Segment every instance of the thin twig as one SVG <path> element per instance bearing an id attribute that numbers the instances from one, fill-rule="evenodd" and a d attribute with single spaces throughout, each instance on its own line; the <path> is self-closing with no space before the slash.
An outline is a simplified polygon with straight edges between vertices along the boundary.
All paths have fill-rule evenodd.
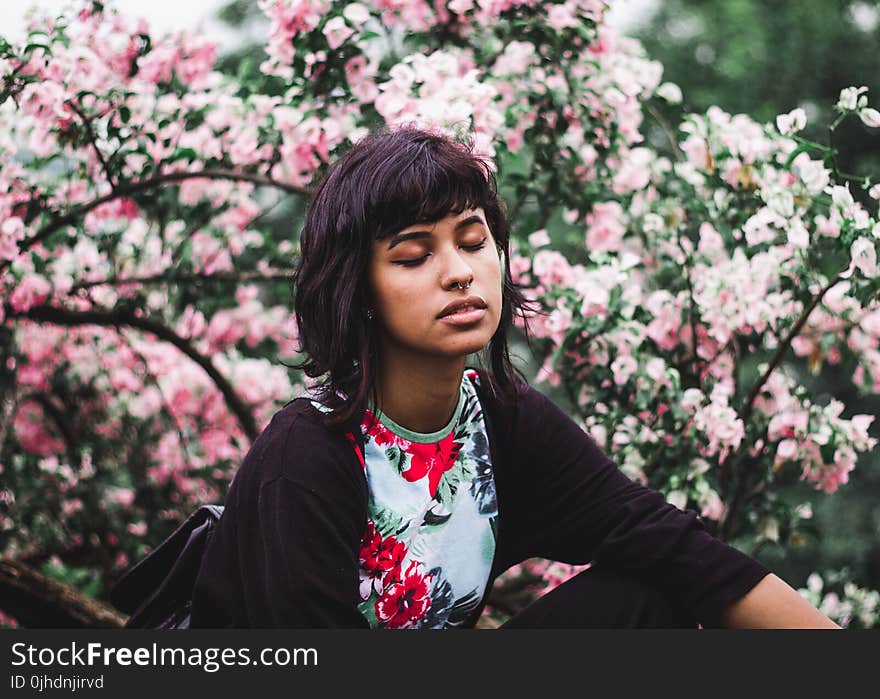
<path id="1" fill-rule="evenodd" d="M 21 396 L 20 405 L 30 400 L 37 402 L 54 422 L 61 433 L 67 448 L 67 455 L 69 464 L 72 468 L 78 465 L 80 457 L 80 447 L 76 429 L 69 423 L 64 410 L 58 408 L 52 401 L 48 393 L 35 391 Z"/>
<path id="2" fill-rule="evenodd" d="M 651 116 L 656 120 L 658 124 L 664 132 L 672 147 L 676 158 L 679 162 L 684 160 L 684 156 L 677 143 L 670 127 L 663 117 L 650 105 L 646 105 L 646 109 Z"/>
<path id="3" fill-rule="evenodd" d="M 158 392 L 162 402 L 162 407 L 165 412 L 171 419 L 175 426 L 181 446 L 185 461 L 188 463 L 192 463 L 183 429 L 177 417 L 170 408 L 154 373 L 150 371 L 149 365 L 145 356 L 135 348 L 133 342 L 123 331 L 119 333 L 130 349 L 141 362 L 144 368 L 145 374 L 148 380 Z"/>
<path id="4" fill-rule="evenodd" d="M 136 316 L 133 312 L 127 309 L 74 311 L 50 306 L 36 306 L 24 312 L 15 311 L 11 306 L 6 305 L 6 317 L 16 317 L 67 326 L 95 325 L 118 328 L 124 326 L 140 329 L 174 345 L 204 369 L 223 395 L 229 408 L 237 418 L 241 427 L 251 441 L 255 440 L 258 434 L 253 414 L 242 401 L 226 378 L 216 369 L 210 358 L 199 353 L 187 339 L 180 336 L 170 328 L 155 320 Z"/>
<path id="5" fill-rule="evenodd" d="M 801 316 L 782 341 L 764 373 L 751 389 L 741 411 L 741 419 L 747 424 L 753 408 L 753 404 L 761 389 L 767 381 L 774 370 L 779 364 L 793 341 L 805 324 L 812 312 L 827 292 L 843 279 L 843 275 L 850 265 L 847 265 L 814 297 Z"/>
<path id="6" fill-rule="evenodd" d="M 37 231 L 35 235 L 19 243 L 19 252 L 24 252 L 43 240 L 56 231 L 74 222 L 92 210 L 117 198 L 126 197 L 156 188 L 162 185 L 198 178 L 228 180 L 250 182 L 256 184 L 276 187 L 293 194 L 310 196 L 310 189 L 285 183 L 258 174 L 219 169 L 207 169 L 196 171 L 185 171 L 163 174 L 147 179 L 118 186 L 113 192 L 76 207 L 64 214 L 56 217 Z M 0 272 L 10 264 L 11 260 L 1 260 Z"/>
<path id="7" fill-rule="evenodd" d="M 698 388 L 702 389 L 702 381 L 700 365 L 700 359 L 698 353 L 698 341 L 696 321 L 697 312 L 692 281 L 691 278 L 692 268 L 690 264 L 691 256 L 684 248 L 681 241 L 680 234 L 677 239 L 679 247 L 686 256 L 686 270 L 685 279 L 688 287 L 690 304 L 689 323 L 692 335 L 693 366 Z"/>
<path id="8" fill-rule="evenodd" d="M 108 181 L 110 183 L 112 191 L 115 191 L 117 186 L 112 174 L 111 169 L 102 152 L 97 145 L 97 137 L 91 125 L 91 121 L 81 109 L 76 104 L 73 100 L 67 100 L 66 103 L 80 118 L 87 133 L 89 141 L 97 157 L 103 168 Z"/>

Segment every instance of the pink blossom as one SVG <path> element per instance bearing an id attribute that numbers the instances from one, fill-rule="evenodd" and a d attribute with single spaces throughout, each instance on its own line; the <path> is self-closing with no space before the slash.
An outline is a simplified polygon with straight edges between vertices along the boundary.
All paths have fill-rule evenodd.
<path id="1" fill-rule="evenodd" d="M 744 435 L 744 425 L 734 409 L 728 406 L 726 397 L 713 391 L 711 403 L 698 409 L 694 417 L 694 421 L 697 428 L 704 432 L 708 440 L 708 444 L 705 453 L 706 457 L 719 453 L 722 460 L 732 450 L 737 449 Z"/>
<path id="2" fill-rule="evenodd" d="M 867 98 L 861 95 L 869 90 L 866 86 L 862 86 L 858 88 L 854 87 L 848 87 L 841 90 L 837 106 L 840 110 L 852 111 L 866 104 Z"/>
<path id="3" fill-rule="evenodd" d="M 602 252 L 619 251 L 626 231 L 623 210 L 619 203 L 612 201 L 594 204 L 593 211 L 586 216 L 587 227 L 586 242 L 587 249 L 591 252 Z"/>
<path id="4" fill-rule="evenodd" d="M 355 33 L 346 23 L 344 18 L 340 17 L 334 17 L 326 22 L 322 31 L 327 39 L 328 45 L 331 49 L 335 50 Z"/>
<path id="5" fill-rule="evenodd" d="M 528 238 L 529 244 L 534 248 L 541 247 L 547 245 L 551 242 L 546 229 L 541 229 L 529 235 Z"/>
<path id="6" fill-rule="evenodd" d="M 623 194 L 629 192 L 642 190 L 651 182 L 651 165 L 655 157 L 651 150 L 644 148 L 634 148 L 629 152 L 620 165 L 613 181 L 613 187 L 616 194 Z"/>
<path id="7" fill-rule="evenodd" d="M 34 454 L 44 456 L 63 452 L 65 447 L 63 442 L 47 431 L 47 425 L 42 408 L 30 400 L 20 407 L 13 421 L 13 427 L 17 439 L 23 450 Z"/>
<path id="8" fill-rule="evenodd" d="M 32 273 L 26 275 L 14 290 L 10 298 L 10 303 L 14 310 L 20 313 L 25 312 L 31 308 L 44 302 L 49 295 L 52 289 L 51 284 L 41 275 Z"/>
<path id="9" fill-rule="evenodd" d="M 803 182 L 810 194 L 817 195 L 823 191 L 829 183 L 830 173 L 823 165 L 823 161 L 810 159 L 807 153 L 800 153 L 792 163 L 792 170 Z"/>
<path id="10" fill-rule="evenodd" d="M 134 523 L 130 523 L 126 526 L 126 530 L 133 535 L 139 537 L 143 537 L 147 532 L 147 527 L 146 522 L 141 521 Z"/>
<path id="11" fill-rule="evenodd" d="M 706 169 L 709 161 L 709 153 L 707 141 L 703 136 L 696 134 L 692 134 L 681 143 L 681 148 L 687 158 L 688 162 L 698 169 Z"/>
<path id="12" fill-rule="evenodd" d="M 877 277 L 880 273 L 880 269 L 877 265 L 876 249 L 873 241 L 865 236 L 856 239 L 851 246 L 852 265 L 858 268 L 866 277 L 871 278 Z"/>
<path id="13" fill-rule="evenodd" d="M 717 521 L 721 519 L 726 511 L 726 507 L 717 492 L 711 490 L 705 496 L 700 497 L 700 504 L 702 508 L 701 513 L 701 517 Z"/>
<path id="14" fill-rule="evenodd" d="M 768 428 L 768 439 L 772 441 L 784 437 L 792 437 L 806 434 L 808 420 L 809 416 L 806 411 L 801 410 L 796 412 L 792 411 L 782 412 L 775 415 L 771 418 Z"/>
<path id="15" fill-rule="evenodd" d="M 25 235 L 25 228 L 23 222 L 20 218 L 12 216 L 0 223 L 0 260 L 14 260 L 19 252 L 18 242 L 24 239 Z"/>
<path id="16" fill-rule="evenodd" d="M 786 114 L 777 116 L 776 121 L 777 127 L 783 135 L 788 136 L 802 130 L 806 125 L 807 119 L 805 111 L 800 107 Z"/>
<path id="17" fill-rule="evenodd" d="M 838 238 L 840 234 L 840 226 L 838 220 L 830 219 L 822 215 L 819 215 L 814 218 L 816 224 L 817 232 L 823 236 L 833 238 Z"/>
<path id="18" fill-rule="evenodd" d="M 134 491 L 129 488 L 112 487 L 106 489 L 104 492 L 104 498 L 107 502 L 127 508 L 133 505 L 135 496 Z"/>
<path id="19" fill-rule="evenodd" d="M 680 341 L 678 330 L 681 325 L 681 311 L 675 299 L 669 292 L 661 290 L 653 293 L 645 300 L 645 307 L 653 314 L 654 318 L 648 325 L 647 331 L 648 337 L 654 341 L 661 350 L 672 350 Z"/>
<path id="20" fill-rule="evenodd" d="M 797 454 L 797 442 L 792 439 L 785 439 L 779 443 L 776 454 L 778 459 L 785 461 L 794 459 Z"/>
<path id="21" fill-rule="evenodd" d="M 558 284 L 562 285 L 566 284 L 570 276 L 570 266 L 568 262 L 562 254 L 556 251 L 546 250 L 540 250 L 535 255 L 531 263 L 532 270 L 537 277 L 545 284 Z"/>
<path id="22" fill-rule="evenodd" d="M 626 383 L 630 377 L 638 369 L 638 364 L 632 356 L 628 355 L 623 355 L 617 357 L 611 365 L 611 370 L 614 377 L 614 381 L 616 385 L 620 386 Z"/>
<path id="23" fill-rule="evenodd" d="M 711 259 L 718 259 L 718 253 L 725 251 L 724 242 L 721 236 L 710 222 L 704 222 L 700 225 L 699 232 L 699 237 L 698 250 Z"/>
<path id="24" fill-rule="evenodd" d="M 493 74 L 500 77 L 511 75 L 519 75 L 524 74 L 532 63 L 535 53 L 535 47 L 531 42 L 511 41 L 506 45 L 503 53 L 497 58 L 492 70 Z"/>

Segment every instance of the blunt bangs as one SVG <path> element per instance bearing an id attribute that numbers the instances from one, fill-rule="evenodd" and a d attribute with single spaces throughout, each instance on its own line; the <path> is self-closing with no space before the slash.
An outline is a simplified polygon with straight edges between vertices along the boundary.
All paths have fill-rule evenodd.
<path id="1" fill-rule="evenodd" d="M 491 209 L 494 198 L 494 176 L 488 165 L 456 143 L 452 148 L 440 141 L 446 148 L 437 148 L 438 143 L 423 142 L 409 144 L 375 166 L 367 160 L 362 185 L 365 198 L 364 211 L 375 227 L 373 239 L 384 239 L 413 224 L 436 222 L 452 214 L 456 215 L 469 208 Z"/>

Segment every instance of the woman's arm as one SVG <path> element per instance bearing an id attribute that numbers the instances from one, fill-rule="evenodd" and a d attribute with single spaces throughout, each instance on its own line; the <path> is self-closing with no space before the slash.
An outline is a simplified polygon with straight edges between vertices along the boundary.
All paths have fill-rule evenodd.
<path id="1" fill-rule="evenodd" d="M 754 629 L 758 628 L 815 629 L 840 629 L 840 627 L 815 608 L 795 590 L 771 572 L 744 596 L 726 608 L 721 617 L 722 625 L 729 628 Z"/>
<path id="2" fill-rule="evenodd" d="M 295 401 L 281 410 L 251 447 L 230 488 L 223 517 L 200 570 L 193 603 L 192 626 L 224 626 L 270 628 L 370 628 L 366 618 L 359 612 L 359 549 L 367 515 L 367 483 L 350 444 L 341 436 L 331 436 L 300 402 Z"/>
<path id="3" fill-rule="evenodd" d="M 764 580 L 773 573 L 756 559 L 710 535 L 695 511 L 682 511 L 667 502 L 662 494 L 627 478 L 588 435 L 550 399 L 532 388 L 521 402 L 511 430 L 512 444 L 496 475 L 501 513 L 500 541 L 507 559 L 518 560 L 534 556 L 570 563 L 595 562 L 633 575 L 668 595 L 680 608 L 689 611 L 706 629 L 725 625 L 724 612 L 730 612 L 729 625 L 803 626 L 829 622 L 782 582 Z"/>

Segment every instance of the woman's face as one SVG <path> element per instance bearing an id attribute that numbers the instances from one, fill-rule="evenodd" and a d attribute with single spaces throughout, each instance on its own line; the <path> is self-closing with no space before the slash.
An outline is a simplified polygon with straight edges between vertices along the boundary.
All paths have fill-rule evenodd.
<path id="1" fill-rule="evenodd" d="M 502 273 L 498 250 L 482 208 L 468 209 L 432 223 L 416 223 L 389 237 L 373 243 L 369 272 L 369 282 L 373 295 L 375 319 L 381 329 L 381 351 L 461 357 L 480 350 L 487 345 L 499 325 L 502 299 Z M 461 312 L 444 315 L 451 303 L 468 302 L 471 306 Z"/>

